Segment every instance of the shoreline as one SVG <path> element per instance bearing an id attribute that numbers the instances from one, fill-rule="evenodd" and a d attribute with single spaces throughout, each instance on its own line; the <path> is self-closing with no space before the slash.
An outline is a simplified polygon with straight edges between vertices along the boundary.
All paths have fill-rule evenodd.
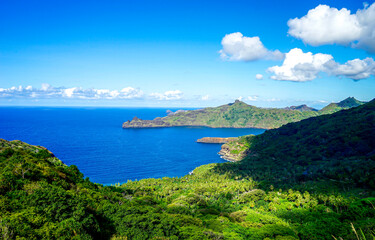
<path id="1" fill-rule="evenodd" d="M 269 130 L 274 128 L 268 128 L 250 127 L 216 127 L 204 125 L 177 125 L 175 126 L 148 126 L 142 127 L 121 127 L 124 129 L 144 129 L 161 128 L 166 128 L 183 127 L 187 128 L 190 127 L 205 128 L 222 129 L 252 129 Z"/>

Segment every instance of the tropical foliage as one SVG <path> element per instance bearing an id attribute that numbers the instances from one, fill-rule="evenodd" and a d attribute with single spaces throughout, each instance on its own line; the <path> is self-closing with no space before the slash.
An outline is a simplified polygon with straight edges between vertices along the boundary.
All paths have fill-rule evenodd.
<path id="1" fill-rule="evenodd" d="M 286 240 L 301 239 L 373 239 L 375 229 L 374 158 L 375 100 L 357 108 L 288 125 L 277 130 L 271 130 L 258 137 L 244 138 L 251 154 L 244 160 L 234 163 L 204 165 L 194 170 L 193 174 L 178 178 L 146 179 L 138 181 L 129 181 L 124 185 L 106 186 L 93 183 L 82 175 L 75 166 L 66 166 L 46 149 L 17 141 L 0 140 L 0 235 L 2 239 L 268 239 Z"/>

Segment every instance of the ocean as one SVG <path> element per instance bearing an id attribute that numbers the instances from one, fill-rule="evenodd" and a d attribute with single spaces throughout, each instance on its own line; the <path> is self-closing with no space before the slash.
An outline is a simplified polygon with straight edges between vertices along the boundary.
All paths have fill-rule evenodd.
<path id="1" fill-rule="evenodd" d="M 122 123 L 136 116 L 142 119 L 152 119 L 159 117 L 166 116 L 166 108 L 129 108 L 61 107 L 0 107 L 0 138 L 8 140 L 20 140 L 30 144 L 44 146 L 54 153 L 58 158 L 68 165 L 76 165 L 85 177 L 89 177 L 91 181 L 107 185 L 148 178 L 175 177 L 184 176 L 197 167 L 204 164 L 226 162 L 217 154 L 220 149 L 221 144 L 208 144 L 196 143 L 197 139 L 204 137 L 233 137 L 250 134 L 259 134 L 265 131 L 261 129 L 219 129 L 199 127 L 185 127 L 142 129 L 122 129 Z M 178 109 L 170 109 L 174 111 Z"/>

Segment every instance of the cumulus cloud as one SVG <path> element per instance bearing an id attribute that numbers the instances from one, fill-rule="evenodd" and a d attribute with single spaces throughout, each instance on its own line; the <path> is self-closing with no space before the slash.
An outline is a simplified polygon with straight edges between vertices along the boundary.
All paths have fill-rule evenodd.
<path id="1" fill-rule="evenodd" d="M 330 75 L 339 76 L 343 76 L 354 80 L 358 80 L 370 77 L 370 75 L 375 75 L 375 61 L 371 58 L 367 58 L 363 60 L 358 59 L 350 60 L 343 64 L 337 63 L 331 55 L 319 53 L 315 54 L 310 52 L 304 53 L 300 48 L 295 48 L 286 54 L 285 60 L 281 66 L 275 66 L 268 68 L 268 71 L 274 74 L 270 79 L 279 80 L 300 82 L 309 81 L 315 79 L 321 71 Z"/>
<path id="2" fill-rule="evenodd" d="M 0 88 L 0 97 L 3 98 L 57 98 L 80 99 L 134 99 L 143 97 L 143 92 L 139 89 L 131 87 L 127 87 L 120 90 L 99 89 L 91 88 L 86 89 L 79 87 L 66 88 L 64 87 L 53 87 L 48 84 L 42 84 L 42 88 L 33 88 L 32 86 L 22 87 Z"/>
<path id="3" fill-rule="evenodd" d="M 263 79 L 263 75 L 261 74 L 256 74 L 255 77 L 257 80 L 262 80 Z"/>
<path id="4" fill-rule="evenodd" d="M 275 74 L 270 78 L 275 80 L 296 81 L 300 82 L 312 80 L 316 78 L 319 72 L 323 70 L 324 64 L 334 58 L 331 55 L 318 53 L 319 54 L 313 54 L 310 52 L 304 53 L 300 48 L 294 48 L 287 53 L 284 61 L 282 66 L 275 66 L 268 68 L 268 71 Z"/>
<path id="5" fill-rule="evenodd" d="M 150 97 L 158 100 L 177 100 L 182 99 L 184 93 L 179 90 L 174 90 L 172 91 L 167 91 L 163 93 L 152 93 L 151 92 Z"/>
<path id="6" fill-rule="evenodd" d="M 243 99 L 242 95 L 241 97 L 240 95 L 236 100 L 242 101 Z"/>
<path id="7" fill-rule="evenodd" d="M 325 65 L 325 71 L 329 74 L 337 76 L 342 76 L 353 79 L 354 80 L 359 80 L 367 78 L 371 76 L 371 75 L 375 75 L 375 61 L 371 58 L 367 58 L 362 60 L 358 59 L 350 60 L 343 64 L 340 64 L 334 61 L 330 61 L 326 64 Z"/>
<path id="8" fill-rule="evenodd" d="M 330 44 L 351 45 L 352 47 L 361 48 L 373 53 L 375 53 L 375 2 L 371 6 L 366 6 L 362 9 L 358 10 L 355 14 L 351 14 L 350 10 L 343 8 L 341 10 L 325 5 L 320 5 L 315 8 L 308 11 L 307 15 L 300 18 L 295 18 L 288 21 L 289 28 L 288 33 L 292 36 L 297 38 L 310 45 L 315 46 Z"/>
<path id="9" fill-rule="evenodd" d="M 243 34 L 239 32 L 228 34 L 221 40 L 222 50 L 219 51 L 222 59 L 232 61 L 253 61 L 264 58 L 267 59 L 271 59 L 280 60 L 284 58 L 283 54 L 279 50 L 271 51 L 264 47 L 263 43 L 260 41 L 259 37 L 249 37 L 243 36 Z"/>

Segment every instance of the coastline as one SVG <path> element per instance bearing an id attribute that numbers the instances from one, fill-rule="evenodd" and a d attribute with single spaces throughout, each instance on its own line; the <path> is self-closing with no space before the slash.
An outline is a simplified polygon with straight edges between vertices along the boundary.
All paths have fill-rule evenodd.
<path id="1" fill-rule="evenodd" d="M 275 129 L 273 128 L 269 128 L 251 127 L 248 126 L 244 127 L 217 127 L 205 125 L 175 125 L 173 126 L 149 126 L 125 127 L 122 126 L 123 129 L 143 129 L 162 128 L 171 128 L 186 127 L 184 128 L 192 127 L 203 128 L 222 129 L 253 129 L 268 130 Z"/>

